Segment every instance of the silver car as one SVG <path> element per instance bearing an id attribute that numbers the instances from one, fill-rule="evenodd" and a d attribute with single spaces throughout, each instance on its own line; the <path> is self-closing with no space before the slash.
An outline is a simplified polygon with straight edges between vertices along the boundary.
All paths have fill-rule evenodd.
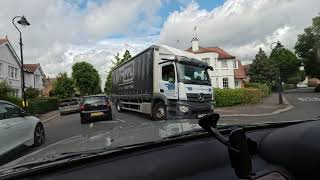
<path id="1" fill-rule="evenodd" d="M 12 103 L 6 101 L 0 100 L 0 155 L 6 154 L 8 152 L 22 145 L 33 146 L 39 146 L 45 142 L 45 131 L 43 125 L 38 118 L 32 116 Z"/>
<path id="2" fill-rule="evenodd" d="M 60 100 L 59 111 L 61 115 L 62 115 L 75 112 L 80 112 L 80 102 L 79 98 L 68 98 L 70 99 L 66 99 Z"/>

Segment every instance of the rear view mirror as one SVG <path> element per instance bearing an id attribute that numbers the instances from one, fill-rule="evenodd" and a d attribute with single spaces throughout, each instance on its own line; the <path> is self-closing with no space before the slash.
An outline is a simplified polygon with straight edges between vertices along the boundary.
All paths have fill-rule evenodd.
<path id="1" fill-rule="evenodd" d="M 212 66 L 208 66 L 207 65 L 206 70 L 208 69 L 212 71 L 214 70 Z"/>
<path id="2" fill-rule="evenodd" d="M 229 137 L 229 145 L 233 148 L 228 148 L 231 165 L 233 167 L 236 174 L 239 178 L 244 179 L 249 179 L 251 174 L 252 168 L 251 160 L 250 155 L 250 151 L 249 153 L 247 138 L 243 129 L 240 128 L 232 131 Z M 234 151 L 234 149 L 238 150 L 239 151 Z"/>

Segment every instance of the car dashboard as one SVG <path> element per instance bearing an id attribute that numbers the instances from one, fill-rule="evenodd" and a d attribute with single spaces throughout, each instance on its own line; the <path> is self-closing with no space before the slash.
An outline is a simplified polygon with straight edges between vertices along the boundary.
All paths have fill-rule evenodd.
<path id="1" fill-rule="evenodd" d="M 28 180 L 51 180 L 74 179 L 78 180 L 85 179 L 95 180 L 110 179 L 137 179 L 141 180 L 146 179 L 179 179 L 183 180 L 192 179 L 201 179 L 205 180 L 220 179 L 229 180 L 238 179 L 231 166 L 227 148 L 213 137 L 206 136 L 199 138 L 194 138 L 186 139 L 164 145 L 151 147 L 117 155 L 110 155 L 95 161 L 91 161 L 71 166 L 66 166 L 48 170 L 44 170 L 27 175 L 20 176 L 21 179 Z M 258 143 L 258 152 L 251 156 L 252 164 L 252 170 L 251 179 L 263 180 L 320 179 L 318 172 L 320 168 L 320 121 L 312 121 L 283 127 L 269 127 L 246 129 L 247 137 Z M 19 179 L 19 177 L 14 177 L 14 179 Z"/>

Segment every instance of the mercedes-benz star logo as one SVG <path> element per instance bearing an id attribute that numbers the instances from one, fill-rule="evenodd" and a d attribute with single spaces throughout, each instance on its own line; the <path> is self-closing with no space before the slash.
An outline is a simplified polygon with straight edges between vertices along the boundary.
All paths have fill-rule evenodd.
<path id="1" fill-rule="evenodd" d="M 202 94 L 201 92 L 198 96 L 198 100 L 201 102 L 205 101 L 204 100 L 203 92 Z"/>

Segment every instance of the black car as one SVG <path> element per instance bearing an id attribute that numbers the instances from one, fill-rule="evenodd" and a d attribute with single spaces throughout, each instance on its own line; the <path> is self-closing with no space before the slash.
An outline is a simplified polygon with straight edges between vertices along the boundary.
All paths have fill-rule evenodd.
<path id="1" fill-rule="evenodd" d="M 84 124 L 90 122 L 94 120 L 112 120 L 112 116 L 111 103 L 109 99 L 109 98 L 104 95 L 94 95 L 92 96 L 88 96 L 83 98 L 81 103 L 80 106 L 81 113 L 80 111 L 81 120 L 81 124 Z"/>

